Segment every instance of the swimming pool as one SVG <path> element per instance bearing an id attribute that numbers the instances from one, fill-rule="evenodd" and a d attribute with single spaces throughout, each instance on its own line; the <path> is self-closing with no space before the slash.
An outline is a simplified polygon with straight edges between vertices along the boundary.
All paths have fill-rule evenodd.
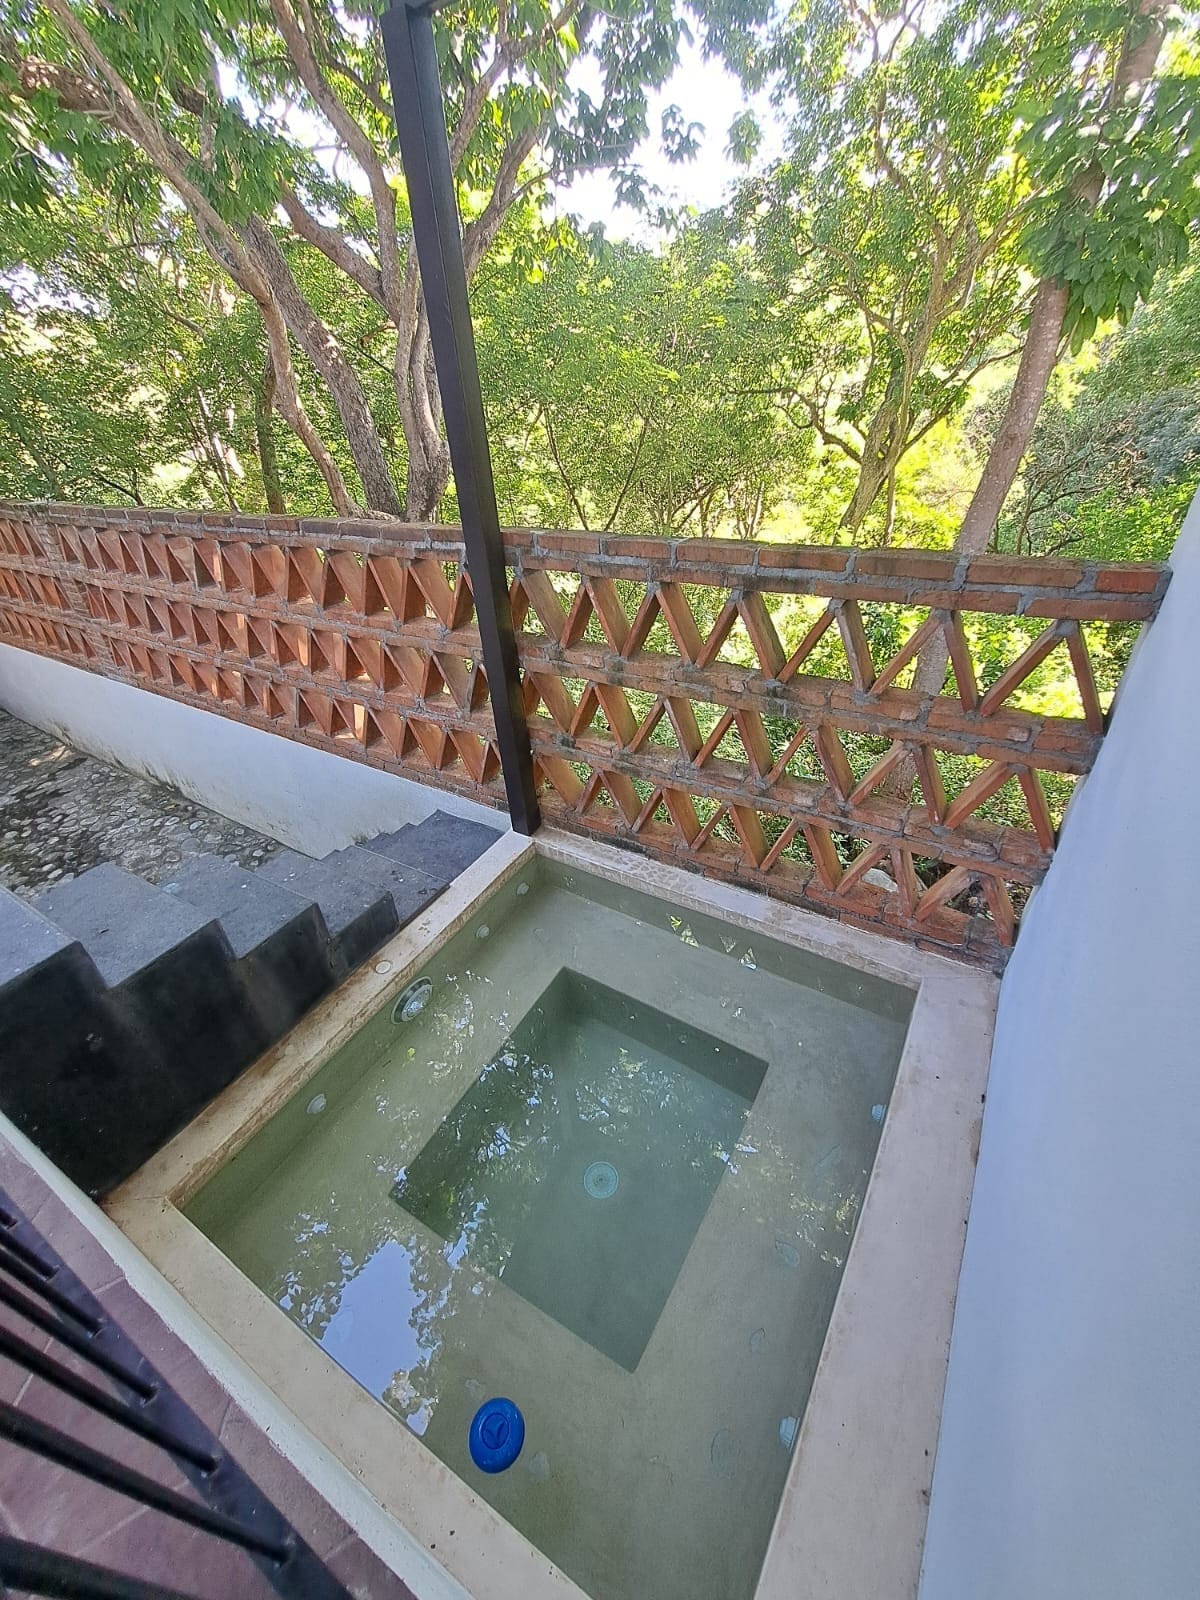
<path id="1" fill-rule="evenodd" d="M 331 1357 L 593 1600 L 735 1600 L 753 1595 L 881 1136 L 915 1000 L 915 990 L 579 868 L 532 854 L 187 1202 L 187 1218 Z M 515 1401 L 526 1422 L 522 1450 L 508 1470 L 486 1474 L 471 1460 L 467 1434 L 480 1403 L 499 1395 Z"/>

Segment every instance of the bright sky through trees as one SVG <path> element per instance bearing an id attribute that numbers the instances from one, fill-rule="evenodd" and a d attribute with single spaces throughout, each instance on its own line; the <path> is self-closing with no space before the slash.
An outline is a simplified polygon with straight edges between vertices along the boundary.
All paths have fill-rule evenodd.
<path id="1" fill-rule="evenodd" d="M 751 95 L 719 59 L 705 59 L 697 44 L 683 47 L 680 62 L 670 80 L 650 98 L 649 131 L 634 157 L 668 207 L 703 212 L 725 204 L 734 185 L 745 175 L 746 168 L 733 160 L 727 151 L 728 129 L 737 116 L 751 108 L 763 133 L 763 144 L 753 166 L 758 169 L 781 155 L 785 138 L 784 127 L 765 94 Z M 599 169 L 556 188 L 557 207 L 578 216 L 583 228 L 599 222 L 610 239 L 633 239 L 645 243 L 656 240 L 662 232 L 646 214 L 616 203 L 611 175 Z M 673 164 L 664 153 L 660 132 L 662 113 L 669 106 L 678 106 L 685 122 L 703 125 L 700 153 L 691 161 Z"/>

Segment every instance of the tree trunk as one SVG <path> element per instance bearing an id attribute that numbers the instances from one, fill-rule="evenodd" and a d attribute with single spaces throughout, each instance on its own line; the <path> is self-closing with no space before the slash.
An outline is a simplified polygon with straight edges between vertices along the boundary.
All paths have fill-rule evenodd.
<path id="1" fill-rule="evenodd" d="M 286 511 L 272 426 L 272 418 L 276 385 L 274 366 L 268 351 L 255 397 L 255 432 L 262 479 L 268 509 L 271 514 L 280 515 Z"/>
<path id="2" fill-rule="evenodd" d="M 406 490 L 406 514 L 409 521 L 426 522 L 435 519 L 438 504 L 451 479 L 450 450 L 440 428 L 441 402 L 423 297 L 417 295 L 410 333 L 398 337 L 395 358 L 395 385 L 409 456 Z"/>
<path id="3" fill-rule="evenodd" d="M 368 508 L 398 518 L 404 514 L 385 459 L 377 428 L 359 376 L 347 360 L 334 334 L 318 317 L 299 290 L 284 255 L 270 229 L 259 218 L 252 218 L 242 230 L 255 264 L 269 284 L 289 330 L 325 382 L 340 416 Z"/>
<path id="4" fill-rule="evenodd" d="M 976 555 L 985 552 L 993 536 L 1001 510 L 1027 450 L 1056 363 L 1070 289 L 1064 284 L 1041 280 L 1032 303 L 1028 333 L 1005 413 L 954 545 L 957 553 Z M 949 662 L 943 641 L 939 635 L 919 657 L 911 688 L 926 696 L 941 693 Z M 910 793 L 914 772 L 908 765 L 897 771 L 897 781 L 906 782 Z"/>
<path id="5" fill-rule="evenodd" d="M 964 553 L 980 553 L 988 548 L 1004 503 L 1029 446 L 1057 357 L 1070 295 L 1069 286 L 1044 279 L 1039 282 L 1031 310 L 1028 335 L 1005 413 L 954 547 Z M 1117 109 L 1127 92 L 1152 76 L 1163 41 L 1167 6 L 1163 0 L 1138 0 L 1115 70 L 1109 102 L 1110 109 Z M 1072 193 L 1094 208 L 1103 190 L 1104 168 L 1097 161 L 1077 179 Z"/>
<path id="6" fill-rule="evenodd" d="M 1042 279 L 1032 302 L 1027 338 L 1003 418 L 958 535 L 955 548 L 963 553 L 978 554 L 987 548 L 997 524 L 999 515 L 1027 450 L 1056 363 L 1070 293 L 1068 285 Z"/>
<path id="7" fill-rule="evenodd" d="M 840 521 L 840 526 L 850 534 L 852 543 L 856 543 L 863 524 L 890 472 L 894 471 L 900 451 L 896 450 L 897 412 L 895 405 L 885 401 L 873 419 L 863 447 L 859 471 L 851 499 Z"/>

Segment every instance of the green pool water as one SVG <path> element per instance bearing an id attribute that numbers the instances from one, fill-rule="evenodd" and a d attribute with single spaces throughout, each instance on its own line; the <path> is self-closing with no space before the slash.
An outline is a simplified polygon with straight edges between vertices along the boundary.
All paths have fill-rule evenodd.
<path id="1" fill-rule="evenodd" d="M 630 890 L 541 863 L 499 890 L 424 969 L 429 1003 L 406 1021 L 386 1007 L 193 1199 L 189 1217 L 336 1360 L 596 1600 L 739 1600 L 752 1594 L 877 1145 L 911 1009 L 911 992 Z M 527 1420 L 524 1450 L 508 1471 L 486 1476 L 471 1463 L 466 1436 L 479 1403 L 498 1393 L 516 1401 Z"/>

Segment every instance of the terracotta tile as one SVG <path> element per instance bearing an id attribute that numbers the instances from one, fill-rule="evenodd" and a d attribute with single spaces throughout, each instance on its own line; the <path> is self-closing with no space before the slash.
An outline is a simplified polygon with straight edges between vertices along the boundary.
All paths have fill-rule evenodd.
<path id="1" fill-rule="evenodd" d="M 163 1379 L 184 1401 L 211 1432 L 218 1434 L 230 1403 L 228 1394 L 187 1345 L 168 1329 L 156 1312 L 141 1299 L 126 1281 L 121 1280 L 99 1295 L 102 1304 L 122 1330 L 136 1345 Z"/>
<path id="2" fill-rule="evenodd" d="M 40 1177 L 25 1162 L 10 1145 L 0 1138 L 0 1187 L 7 1191 L 15 1204 L 28 1214 L 31 1209 L 40 1205 L 48 1191 Z"/>
<path id="3" fill-rule="evenodd" d="M 130 1501 L 113 1490 L 85 1481 L 76 1474 L 20 1450 L 6 1447 L 0 1465 L 0 1505 L 19 1536 L 59 1550 L 73 1551 L 104 1534 L 128 1514 Z"/>
<path id="4" fill-rule="evenodd" d="M 347 1524 L 291 1464 L 268 1435 L 256 1426 L 237 1406 L 232 1405 L 221 1430 L 221 1442 L 246 1473 L 292 1524 L 303 1539 L 323 1558 L 345 1541 L 350 1532 Z"/>
<path id="5" fill-rule="evenodd" d="M 106 1535 L 93 1541 L 88 1547 L 87 1558 L 150 1582 L 181 1588 L 198 1600 L 266 1600 L 277 1592 L 246 1553 L 209 1534 L 190 1529 L 157 1512 L 145 1508 L 139 1516 L 111 1528 Z"/>
<path id="6" fill-rule="evenodd" d="M 326 1559 L 329 1570 L 350 1592 L 356 1600 L 414 1600 L 412 1592 L 360 1539 L 354 1537 Z"/>
<path id="7" fill-rule="evenodd" d="M 93 1295 L 122 1276 L 118 1266 L 81 1220 L 74 1216 L 57 1196 L 47 1191 L 41 1204 L 29 1216 L 29 1220 L 54 1251 Z"/>
<path id="8" fill-rule="evenodd" d="M 21 1410 L 69 1435 L 74 1439 L 119 1460 L 123 1465 L 152 1477 L 159 1483 L 190 1494 L 191 1490 L 187 1479 L 172 1457 L 160 1447 L 38 1378 L 32 1378 L 21 1399 Z M 97 1381 L 97 1372 L 77 1358 L 64 1355 L 63 1363 L 93 1381 Z M 100 1377 L 100 1387 L 111 1387 Z"/>

